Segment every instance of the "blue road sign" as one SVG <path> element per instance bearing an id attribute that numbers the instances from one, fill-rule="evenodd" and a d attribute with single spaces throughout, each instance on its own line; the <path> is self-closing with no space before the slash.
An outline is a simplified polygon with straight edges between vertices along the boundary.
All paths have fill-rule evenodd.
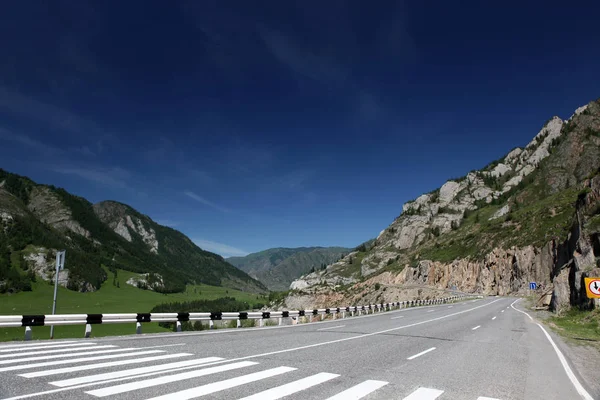
<path id="1" fill-rule="evenodd" d="M 535 282 L 531 282 L 530 281 L 529 286 L 531 290 L 536 290 L 537 288 L 537 283 Z"/>

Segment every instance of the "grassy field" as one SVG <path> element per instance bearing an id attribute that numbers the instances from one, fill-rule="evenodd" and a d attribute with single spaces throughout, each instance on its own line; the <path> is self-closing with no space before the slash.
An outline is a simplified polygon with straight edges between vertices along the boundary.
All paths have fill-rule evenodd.
<path id="1" fill-rule="evenodd" d="M 178 302 L 202 299 L 215 299 L 228 296 L 250 304 L 261 303 L 266 303 L 266 298 L 259 295 L 226 288 L 204 285 L 188 285 L 184 293 L 162 294 L 142 289 L 126 284 L 127 280 L 137 274 L 127 271 L 119 270 L 113 284 L 114 274 L 107 270 L 108 278 L 97 292 L 79 293 L 59 287 L 56 313 L 61 314 L 124 313 L 140 313 L 149 312 L 156 305 L 161 303 Z M 39 279 L 34 283 L 32 292 L 22 292 L 10 295 L 0 295 L 0 315 L 47 314 L 51 314 L 54 285 Z M 135 324 L 93 325 L 93 336 L 120 335 L 135 333 Z M 63 326 L 55 327 L 55 338 L 83 337 L 85 326 Z M 13 340 L 22 340 L 24 335 L 24 328 L 0 328 L 0 341 Z M 34 338 L 49 338 L 49 327 L 32 327 Z M 144 333 L 161 332 L 166 330 L 153 323 L 143 325 Z M 218 311 L 216 310 L 197 310 L 201 311 Z"/>
<path id="2" fill-rule="evenodd" d="M 574 309 L 564 315 L 558 316 L 554 316 L 549 319 L 550 325 L 557 332 L 564 337 L 574 342 L 582 344 L 593 345 L 600 349 L 600 309 L 596 309 L 592 311 L 581 311 Z"/>

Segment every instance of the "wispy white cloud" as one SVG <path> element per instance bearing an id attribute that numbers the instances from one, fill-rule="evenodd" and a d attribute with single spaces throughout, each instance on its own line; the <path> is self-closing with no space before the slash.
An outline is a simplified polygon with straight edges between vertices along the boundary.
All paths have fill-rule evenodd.
<path id="1" fill-rule="evenodd" d="M 130 172 L 122 168 L 116 167 L 95 169 L 91 168 L 71 167 L 57 167 L 51 169 L 55 172 L 62 174 L 77 176 L 86 180 L 102 184 L 107 186 L 119 188 L 128 188 L 127 180 L 132 176 Z"/>
<path id="2" fill-rule="evenodd" d="M 277 31 L 265 28 L 261 28 L 260 34 L 265 44 L 272 54 L 283 64 L 299 75 L 323 83 L 343 82 L 347 77 L 348 73 L 347 69 L 324 56 L 315 53 L 308 50 L 302 49 L 298 46 L 287 36 Z"/>
<path id="3" fill-rule="evenodd" d="M 200 203 L 215 209 L 222 212 L 230 212 L 230 210 L 226 208 L 216 204 L 208 200 L 203 197 L 198 195 L 193 192 L 189 191 L 186 191 L 183 193 L 187 196 Z"/>
<path id="4" fill-rule="evenodd" d="M 203 249 L 220 255 L 224 257 L 245 256 L 250 253 L 241 249 L 230 246 L 226 244 L 216 242 L 202 239 L 193 239 L 193 242 L 199 247 Z"/>
<path id="5" fill-rule="evenodd" d="M 30 137 L 26 135 L 20 134 L 1 128 L 0 129 L 0 140 L 14 143 L 31 148 L 36 151 L 44 154 L 51 155 L 58 154 L 63 152 L 62 150 L 56 147 L 52 146 Z"/>

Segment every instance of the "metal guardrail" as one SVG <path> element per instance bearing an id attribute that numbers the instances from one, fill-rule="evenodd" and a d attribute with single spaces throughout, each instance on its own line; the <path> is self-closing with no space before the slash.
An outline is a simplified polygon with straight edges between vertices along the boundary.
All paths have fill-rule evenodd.
<path id="1" fill-rule="evenodd" d="M 459 295 L 445 298 L 432 300 L 418 300 L 342 307 L 306 310 L 286 311 L 230 312 L 191 312 L 169 313 L 135 313 L 83 314 L 31 315 L 8 315 L 0 316 L 0 327 L 25 327 L 25 340 L 31 340 L 32 334 L 31 327 L 70 325 L 86 325 L 84 337 L 89 338 L 92 332 L 92 325 L 103 324 L 136 323 L 136 333 L 142 334 L 142 323 L 159 322 L 175 322 L 177 333 L 182 330 L 182 322 L 199 321 L 209 321 L 209 328 L 214 328 L 213 321 L 232 320 L 237 320 L 237 327 L 241 327 L 241 320 L 259 320 L 259 326 L 263 327 L 263 321 L 273 318 L 279 319 L 278 325 L 282 325 L 285 318 L 290 318 L 299 322 L 299 317 L 311 317 L 320 316 L 322 321 L 326 315 L 332 315 L 334 320 L 340 313 L 344 319 L 349 312 L 352 316 L 387 311 L 395 308 L 399 309 L 418 306 L 442 304 L 470 298 L 482 298 L 478 295 Z"/>

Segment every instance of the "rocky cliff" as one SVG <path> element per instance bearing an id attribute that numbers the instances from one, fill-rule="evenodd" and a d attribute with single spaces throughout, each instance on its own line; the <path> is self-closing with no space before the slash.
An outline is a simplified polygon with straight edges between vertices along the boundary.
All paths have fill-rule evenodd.
<path id="1" fill-rule="evenodd" d="M 472 171 L 462 178 L 446 182 L 443 186 L 403 205 L 401 215 L 379 234 L 372 247 L 351 253 L 325 270 L 306 275 L 291 284 L 292 293 L 289 302 L 312 297 L 316 300 L 325 294 L 334 292 L 345 300 L 352 302 L 367 296 L 364 287 L 370 287 L 377 297 L 392 301 L 398 293 L 394 288 L 419 285 L 430 290 L 455 289 L 470 292 L 505 295 L 526 292 L 530 281 L 539 282 L 552 296 L 552 305 L 557 311 L 572 305 L 590 305 L 582 295 L 581 281 L 586 274 L 598 273 L 600 250 L 598 240 L 600 203 L 598 193 L 600 166 L 600 100 L 578 108 L 568 120 L 552 117 L 525 147 L 515 149 L 481 170 Z"/>

